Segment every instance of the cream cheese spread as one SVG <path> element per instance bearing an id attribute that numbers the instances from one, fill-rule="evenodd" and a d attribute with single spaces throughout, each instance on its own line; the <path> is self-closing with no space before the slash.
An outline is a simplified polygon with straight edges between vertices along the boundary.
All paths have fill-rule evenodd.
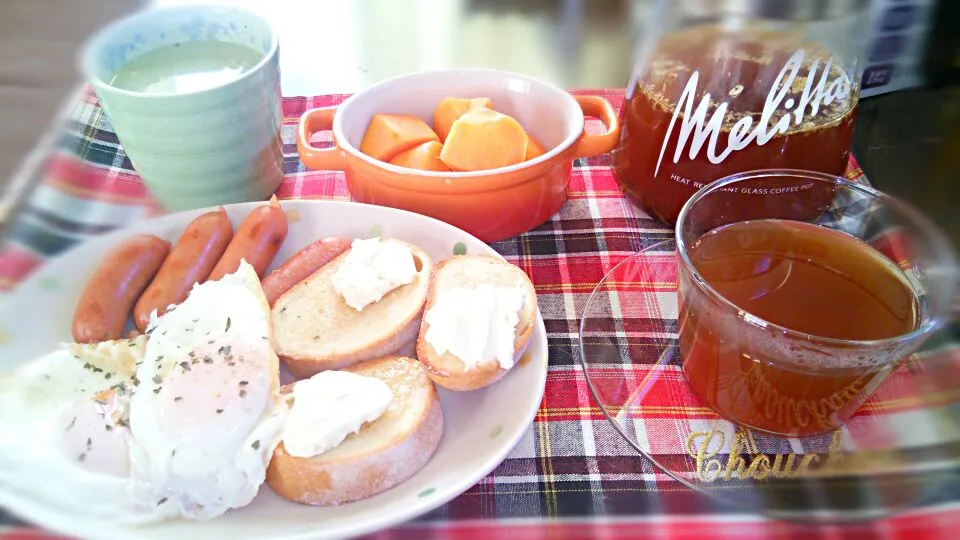
<path id="1" fill-rule="evenodd" d="M 502 369 L 510 369 L 515 361 L 515 346 L 516 330 L 526 298 L 525 290 L 519 286 L 512 287 L 489 284 L 481 284 L 474 287 L 455 287 L 440 292 L 425 317 L 428 327 L 423 338 L 440 354 L 449 353 L 463 361 L 467 369 L 473 369 L 483 363 L 497 361 Z"/>
<path id="2" fill-rule="evenodd" d="M 349 306 L 361 312 L 365 307 L 382 299 L 386 294 L 399 287 L 413 282 L 417 273 L 412 252 L 409 247 L 396 240 L 376 238 L 354 240 L 344 261 L 331 277 L 333 287 Z"/>
<path id="3" fill-rule="evenodd" d="M 364 423 L 373 421 L 381 416 L 393 400 L 393 394 L 388 385 L 379 379 L 344 371 L 325 371 L 294 385 L 293 396 L 294 401 L 283 429 L 282 441 L 288 454 L 295 457 L 309 458 L 319 455 L 340 445 L 349 434 L 358 432 Z"/>

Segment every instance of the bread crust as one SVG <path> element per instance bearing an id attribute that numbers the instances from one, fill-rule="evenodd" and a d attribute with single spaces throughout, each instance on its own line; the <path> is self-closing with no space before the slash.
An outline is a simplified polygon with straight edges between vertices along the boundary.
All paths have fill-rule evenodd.
<path id="1" fill-rule="evenodd" d="M 331 459 L 324 454 L 310 458 L 294 457 L 287 453 L 282 442 L 276 447 L 266 473 L 266 484 L 283 498 L 303 504 L 318 506 L 335 506 L 368 498 L 397 486 L 421 470 L 433 456 L 442 438 L 444 427 L 443 413 L 435 386 L 427 377 L 423 377 L 420 383 L 429 385 L 428 402 L 412 427 L 399 436 L 379 444 L 375 450 L 356 455 Z M 346 370 L 368 375 L 381 364 L 401 359 L 409 362 L 411 369 L 422 369 L 415 359 L 395 356 L 389 356 L 360 363 Z M 284 386 L 283 392 L 292 392 L 292 384 Z M 362 437 L 365 431 L 361 429 L 360 433 L 351 436 Z"/>
<path id="2" fill-rule="evenodd" d="M 483 363 L 470 369 L 458 358 L 450 353 L 438 354 L 432 345 L 426 341 L 425 335 L 430 325 L 424 320 L 421 324 L 416 347 L 417 357 L 424 366 L 429 377 L 439 386 L 454 391 L 471 391 L 490 385 L 500 380 L 509 370 L 501 368 L 495 360 Z M 537 312 L 536 292 L 532 283 L 526 273 L 510 263 L 496 257 L 469 255 L 458 255 L 437 264 L 431 277 L 424 309 L 424 313 L 428 312 L 434 304 L 440 291 L 438 283 L 445 269 L 457 264 L 470 264 L 470 260 L 494 264 L 500 271 L 507 272 L 516 277 L 527 290 L 527 297 L 520 317 L 514 342 L 515 352 L 515 365 L 526 350 L 532 335 Z M 478 275 L 478 281 L 486 276 Z"/>

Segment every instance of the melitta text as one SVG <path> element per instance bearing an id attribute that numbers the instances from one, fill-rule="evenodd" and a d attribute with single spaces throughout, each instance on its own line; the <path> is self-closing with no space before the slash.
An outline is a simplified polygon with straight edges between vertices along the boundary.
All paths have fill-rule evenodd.
<path id="1" fill-rule="evenodd" d="M 729 107 L 729 102 L 723 102 L 718 105 L 708 121 L 707 116 L 711 102 L 710 93 L 705 93 L 694 111 L 694 104 L 699 82 L 699 71 L 695 71 L 688 80 L 679 98 L 663 141 L 654 176 L 658 175 L 659 169 L 680 115 L 682 116 L 673 162 L 678 163 L 689 141 L 688 158 L 694 160 L 705 144 L 707 157 L 712 164 L 720 163 L 735 151 L 743 149 L 755 141 L 757 145 L 762 146 L 778 135 L 786 133 L 792 125 L 800 125 L 808 116 L 813 117 L 820 113 L 821 106 L 827 106 L 839 99 L 848 99 L 852 88 L 849 78 L 843 70 L 832 80 L 827 81 L 834 63 L 833 57 L 827 60 L 817 80 L 817 71 L 820 64 L 819 58 L 813 60 L 806 75 L 802 92 L 798 100 L 788 96 L 798 77 L 806 52 L 802 49 L 795 52 L 784 65 L 770 89 L 756 127 L 752 116 L 745 116 L 734 123 L 727 135 L 727 147 L 718 154 L 717 147 Z M 770 123 L 777 110 L 787 111 L 771 128 Z"/>

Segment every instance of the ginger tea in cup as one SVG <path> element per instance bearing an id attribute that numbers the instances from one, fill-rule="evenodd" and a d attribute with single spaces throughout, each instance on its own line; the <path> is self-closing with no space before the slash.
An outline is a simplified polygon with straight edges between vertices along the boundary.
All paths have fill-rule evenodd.
<path id="1" fill-rule="evenodd" d="M 276 191 L 283 179 L 283 160 L 280 133 L 282 121 L 278 35 L 264 19 L 245 10 L 224 6 L 184 6 L 141 11 L 108 25 L 88 41 L 81 55 L 81 65 L 127 156 L 158 204 L 170 211 L 265 199 Z"/>
<path id="2" fill-rule="evenodd" d="M 247 45 L 225 41 L 204 40 L 162 46 L 132 59 L 115 73 L 109 83 L 114 88 L 150 94 L 179 93 L 200 91 L 233 81 L 255 66 L 262 56 L 261 52 Z"/>
<path id="3" fill-rule="evenodd" d="M 932 225 L 906 204 L 872 189 L 821 173 L 775 169 L 735 175 L 701 188 L 682 208 L 676 231 L 680 256 L 680 296 L 679 346 L 683 372 L 693 390 L 711 409 L 730 420 L 750 428 L 781 435 L 806 436 L 827 432 L 848 421 L 877 387 L 947 318 L 957 289 L 956 261 L 949 245 Z M 784 194 L 776 205 L 756 205 L 748 212 L 743 211 L 743 194 L 766 189 L 766 186 L 795 187 Z M 833 192 L 833 202 L 816 213 L 804 191 Z M 782 197 L 794 198 L 803 213 L 783 205 Z M 795 215 L 810 215 L 810 219 L 795 219 Z"/>

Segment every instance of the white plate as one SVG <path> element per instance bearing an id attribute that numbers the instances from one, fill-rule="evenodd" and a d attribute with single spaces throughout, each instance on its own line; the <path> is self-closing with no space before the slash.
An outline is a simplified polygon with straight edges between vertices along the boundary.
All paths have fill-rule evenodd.
<path id="1" fill-rule="evenodd" d="M 97 538 L 174 538 L 193 537 L 241 539 L 252 538 L 289 539 L 312 538 L 338 538 L 365 534 L 397 524 L 429 511 L 456 497 L 490 473 L 508 454 L 528 430 L 541 401 L 547 373 L 547 339 L 540 313 L 528 350 L 528 357 L 496 384 L 481 390 L 465 393 L 439 391 L 445 419 L 445 432 L 438 450 L 426 467 L 408 481 L 373 498 L 333 508 L 306 507 L 278 498 L 265 484 L 252 504 L 205 523 L 179 520 L 134 529 L 80 515 L 62 513 L 18 495 L 12 485 L 0 485 L 0 505 L 25 519 L 52 530 L 77 536 Z M 85 242 L 44 266 L 0 304 L 0 372 L 4 372 L 54 349 L 59 343 L 72 340 L 70 330 L 73 311 L 84 284 L 103 255 L 120 240 L 136 233 L 152 233 L 174 242 L 189 222 L 208 209 L 180 213 L 152 220 Z M 289 234 L 274 263 L 281 262 L 312 241 L 325 236 L 366 237 L 380 235 L 398 238 L 420 246 L 438 262 L 457 252 L 500 256 L 483 242 L 450 225 L 418 214 L 383 207 L 344 202 L 286 201 L 282 204 L 290 219 Z M 230 205 L 226 208 L 235 226 L 260 202 Z M 77 497 L 96 497 L 85 493 Z"/>

